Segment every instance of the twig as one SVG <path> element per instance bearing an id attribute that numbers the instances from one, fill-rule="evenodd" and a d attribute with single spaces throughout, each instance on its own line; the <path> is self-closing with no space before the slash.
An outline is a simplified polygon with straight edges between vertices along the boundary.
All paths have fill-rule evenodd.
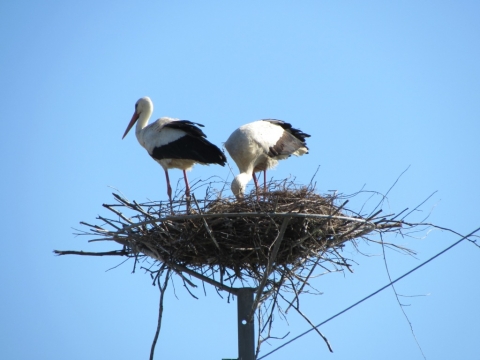
<path id="1" fill-rule="evenodd" d="M 96 256 L 128 256 L 132 255 L 128 252 L 124 250 L 119 250 L 104 252 L 94 252 L 74 251 L 70 250 L 66 251 L 62 250 L 54 250 L 53 252 L 57 255 L 61 256 L 62 255 L 75 255 Z"/>
<path id="2" fill-rule="evenodd" d="M 415 211 L 426 202 L 438 191 L 435 191 L 427 197 L 423 202 L 418 205 L 412 210 L 405 215 L 401 218 L 402 221 L 408 216 Z"/>
<path id="3" fill-rule="evenodd" d="M 273 244 L 274 244 L 273 250 L 271 252 L 266 269 L 265 270 L 262 280 L 257 289 L 255 299 L 249 316 L 248 317 L 248 322 L 252 321 L 254 313 L 260 301 L 260 297 L 264 288 L 266 284 L 267 280 L 271 273 L 273 264 L 276 259 L 279 248 L 284 236 L 288 223 L 291 219 L 290 217 L 286 217 L 283 222 L 278 234 Z"/>
<path id="4" fill-rule="evenodd" d="M 290 305 L 302 316 L 317 333 L 323 339 L 327 346 L 330 352 L 333 353 L 333 350 L 328 340 L 310 320 L 306 315 L 304 315 L 302 311 L 296 306 L 292 304 Z M 282 298 L 282 299 L 288 302 L 283 296 L 281 293 L 279 294 Z"/>
<path id="5" fill-rule="evenodd" d="M 204 217 L 202 217 L 203 222 L 206 230 L 212 240 L 217 248 L 219 249 L 220 248 L 217 242 Z M 199 212 L 203 215 L 202 210 L 201 210 L 196 198 L 194 194 L 192 193 L 191 195 L 193 198 Z"/>
<path id="6" fill-rule="evenodd" d="M 111 205 L 103 204 L 102 206 L 113 212 L 119 216 L 120 217 L 127 222 L 131 224 L 133 224 L 134 223 L 130 219 L 126 217 L 119 211 L 113 208 L 112 207 Z"/>
<path id="7" fill-rule="evenodd" d="M 389 280 L 392 284 L 391 286 L 398 304 L 406 320 L 409 325 L 412 335 L 424 359 L 426 359 L 426 357 L 413 329 L 413 326 L 406 313 L 399 299 L 399 297 L 394 284 L 393 285 L 392 280 L 387 262 L 385 248 L 382 234 L 380 232 L 380 236 L 382 244 L 382 248 L 384 263 L 387 274 Z"/>
<path id="8" fill-rule="evenodd" d="M 157 284 L 160 292 L 159 309 L 157 325 L 157 327 L 154 338 L 152 344 L 150 354 L 150 360 L 154 360 L 154 353 L 159 334 L 160 332 L 163 313 L 164 307 L 163 303 L 164 299 L 164 295 L 167 287 L 171 269 L 168 269 L 164 280 L 163 286 L 160 285 L 160 276 L 158 276 L 157 280 Z M 163 268 L 161 271 L 163 272 Z"/>

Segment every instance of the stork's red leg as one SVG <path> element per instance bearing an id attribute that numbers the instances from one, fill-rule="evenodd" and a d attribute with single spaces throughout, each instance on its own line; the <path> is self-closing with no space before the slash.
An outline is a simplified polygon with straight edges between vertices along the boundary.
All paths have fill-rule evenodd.
<path id="1" fill-rule="evenodd" d="M 264 200 L 265 202 L 265 198 L 267 190 L 267 184 L 266 169 L 264 171 L 264 195 L 263 193 Z"/>
<path id="2" fill-rule="evenodd" d="M 168 170 L 165 170 L 165 174 L 167 183 L 167 193 L 169 197 L 170 205 L 171 209 L 171 213 L 173 214 L 173 210 L 172 195 L 172 189 L 170 183 L 168 172 Z"/>
<path id="3" fill-rule="evenodd" d="M 253 176 L 253 180 L 257 191 L 258 191 L 258 182 L 254 171 L 252 175 Z"/>
<path id="4" fill-rule="evenodd" d="M 190 212 L 190 187 L 188 181 L 187 175 L 185 170 L 183 170 L 184 177 L 186 188 L 185 192 L 186 198 L 187 214 L 191 213 Z"/>
<path id="5" fill-rule="evenodd" d="M 256 190 L 257 198 L 257 202 L 258 200 L 258 196 L 259 198 L 258 192 L 259 188 L 258 190 L 258 182 L 254 171 L 252 174 L 252 175 L 254 182 Z"/>
<path id="6" fill-rule="evenodd" d="M 190 198 L 190 189 L 188 181 L 187 175 L 185 170 L 183 170 L 184 177 L 186 188 L 186 189 L 185 193 L 187 198 Z"/>
<path id="7" fill-rule="evenodd" d="M 165 170 L 165 174 L 167 183 L 167 193 L 169 197 L 170 203 L 172 203 L 172 189 L 170 183 L 168 172 L 168 170 Z"/>

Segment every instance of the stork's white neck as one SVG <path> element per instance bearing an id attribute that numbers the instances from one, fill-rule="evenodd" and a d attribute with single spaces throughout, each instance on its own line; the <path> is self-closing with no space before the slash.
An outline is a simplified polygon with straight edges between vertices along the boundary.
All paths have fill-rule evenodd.
<path id="1" fill-rule="evenodd" d="M 138 101 L 136 111 L 139 112 L 139 117 L 137 121 L 136 127 L 136 131 L 135 131 L 137 139 L 141 145 L 145 147 L 142 130 L 147 126 L 150 118 L 153 112 L 153 105 L 149 98 L 142 98 L 143 101 Z"/>
<path id="2" fill-rule="evenodd" d="M 141 111 L 136 125 L 136 133 L 138 134 L 144 128 L 148 125 L 148 123 L 153 111 L 153 105 L 150 103 L 145 103 L 145 106 L 139 111 Z"/>

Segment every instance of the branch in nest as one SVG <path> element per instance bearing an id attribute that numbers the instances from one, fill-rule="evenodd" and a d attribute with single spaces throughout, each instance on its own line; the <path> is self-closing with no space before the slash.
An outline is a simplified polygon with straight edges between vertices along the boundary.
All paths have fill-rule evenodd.
<path id="1" fill-rule="evenodd" d="M 66 251 L 62 250 L 54 250 L 53 252 L 57 255 L 61 256 L 62 255 L 75 255 L 96 256 L 131 256 L 133 255 L 129 252 L 124 250 L 119 250 L 104 252 L 92 252 L 76 251 L 70 250 Z"/>

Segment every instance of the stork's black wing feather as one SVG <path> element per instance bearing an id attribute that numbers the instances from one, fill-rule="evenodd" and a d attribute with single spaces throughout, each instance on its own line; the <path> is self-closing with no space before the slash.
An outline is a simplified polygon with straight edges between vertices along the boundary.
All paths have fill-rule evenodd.
<path id="1" fill-rule="evenodd" d="M 188 120 L 176 120 L 167 123 L 163 126 L 166 128 L 178 129 L 183 131 L 189 135 L 191 135 L 195 137 L 202 137 L 206 138 L 207 137 L 199 127 L 197 126 L 204 127 L 204 125 L 197 123 L 192 122 Z"/>
<path id="2" fill-rule="evenodd" d="M 263 119 L 263 120 L 282 127 L 282 128 L 290 133 L 305 144 L 306 146 L 306 138 L 311 136 L 310 135 L 305 133 L 299 129 L 293 128 L 291 124 L 283 121 L 282 120 L 272 119 Z"/>
<path id="3" fill-rule="evenodd" d="M 201 136 L 196 136 L 186 135 L 170 143 L 154 148 L 150 155 L 156 160 L 169 159 L 184 159 L 193 160 L 200 163 L 209 164 L 217 164 L 224 166 L 226 162 L 226 158 L 223 152 L 216 146 Z"/>

